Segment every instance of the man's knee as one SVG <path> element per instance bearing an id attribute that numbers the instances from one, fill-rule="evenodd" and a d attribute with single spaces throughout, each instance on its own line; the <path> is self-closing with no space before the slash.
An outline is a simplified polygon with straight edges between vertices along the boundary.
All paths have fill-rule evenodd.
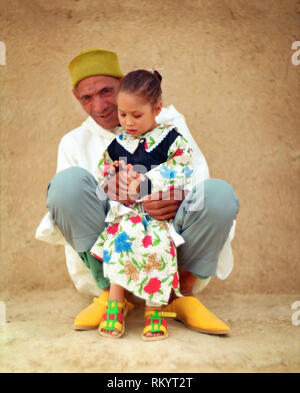
<path id="1" fill-rule="evenodd" d="M 97 182 L 90 172 L 80 167 L 70 167 L 56 174 L 49 184 L 47 192 L 47 206 L 52 214 L 57 209 L 71 209 L 72 207 L 77 205 L 76 200 L 80 205 L 83 203 L 84 195 L 88 189 L 96 190 Z"/>
<path id="2" fill-rule="evenodd" d="M 205 213 L 210 216 L 210 221 L 216 224 L 223 226 L 224 224 L 232 222 L 236 217 L 239 211 L 239 201 L 237 196 L 232 186 L 222 180 L 218 179 L 207 179 L 204 183 L 204 205 Z"/>

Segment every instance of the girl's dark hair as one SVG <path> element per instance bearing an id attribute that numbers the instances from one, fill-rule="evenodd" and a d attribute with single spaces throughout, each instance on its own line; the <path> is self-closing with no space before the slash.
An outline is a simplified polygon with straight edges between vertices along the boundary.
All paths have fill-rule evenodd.
<path id="1" fill-rule="evenodd" d="M 161 87 L 161 82 L 162 78 L 159 72 L 155 70 L 153 72 L 145 70 L 138 70 L 128 73 L 122 80 L 120 86 L 119 92 L 126 92 L 135 94 L 143 98 L 148 102 L 154 106 L 161 97 L 162 92 Z"/>

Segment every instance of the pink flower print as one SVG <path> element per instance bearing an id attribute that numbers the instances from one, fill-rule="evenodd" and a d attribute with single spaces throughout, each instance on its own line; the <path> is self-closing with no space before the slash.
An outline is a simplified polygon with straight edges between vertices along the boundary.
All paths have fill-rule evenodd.
<path id="1" fill-rule="evenodd" d="M 179 282 L 179 280 L 177 272 L 175 272 L 173 280 L 172 286 L 175 290 L 178 286 Z"/>
<path id="2" fill-rule="evenodd" d="M 108 175 L 108 171 L 110 168 L 110 164 L 105 161 L 104 162 L 104 169 L 102 173 L 102 176 L 106 177 Z"/>
<path id="3" fill-rule="evenodd" d="M 143 240 L 142 239 L 143 245 L 145 248 L 146 248 L 151 245 L 152 245 L 152 237 L 150 235 L 146 235 L 148 236 L 145 236 Z"/>
<path id="4" fill-rule="evenodd" d="M 114 235 L 118 232 L 119 224 L 120 223 L 115 223 L 115 224 L 108 227 L 107 229 L 107 233 Z"/>
<path id="5" fill-rule="evenodd" d="M 151 294 L 159 291 L 159 290 L 161 286 L 161 281 L 156 277 L 152 278 L 151 278 L 148 283 L 144 288 L 144 291 L 149 294 Z"/>
<path id="6" fill-rule="evenodd" d="M 172 158 L 176 157 L 174 156 L 179 156 L 183 154 L 183 150 L 181 149 L 177 149 L 173 154 L 171 157 Z"/>
<path id="7" fill-rule="evenodd" d="M 134 224 L 141 223 L 142 221 L 141 217 L 138 215 L 134 217 L 130 217 L 129 220 Z"/>
<path id="8" fill-rule="evenodd" d="M 174 258 L 176 256 L 175 251 L 174 245 L 173 242 L 170 242 L 170 253 Z"/>

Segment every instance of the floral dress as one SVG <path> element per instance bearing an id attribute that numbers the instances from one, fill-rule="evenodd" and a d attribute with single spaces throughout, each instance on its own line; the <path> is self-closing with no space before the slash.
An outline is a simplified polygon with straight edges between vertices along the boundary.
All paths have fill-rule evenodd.
<path id="1" fill-rule="evenodd" d="M 106 218 L 106 227 L 97 240 L 91 250 L 92 255 L 103 261 L 104 275 L 113 283 L 120 285 L 139 297 L 157 304 L 167 304 L 172 288 L 180 297 L 176 251 L 176 246 L 184 242 L 183 238 L 175 232 L 171 222 L 157 220 L 144 213 L 142 203 L 138 202 L 127 206 L 115 201 L 110 201 L 110 209 Z M 143 192 L 141 186 L 141 196 L 160 191 L 164 192 L 174 188 L 179 189 L 187 188 L 193 171 L 192 164 L 192 150 L 187 141 L 173 126 L 165 126 L 161 125 L 138 138 L 130 135 L 125 130 L 109 145 L 98 165 L 97 178 L 101 186 L 105 183 L 109 168 L 115 160 L 125 160 L 133 165 L 135 170 L 145 175 L 147 186 Z"/>

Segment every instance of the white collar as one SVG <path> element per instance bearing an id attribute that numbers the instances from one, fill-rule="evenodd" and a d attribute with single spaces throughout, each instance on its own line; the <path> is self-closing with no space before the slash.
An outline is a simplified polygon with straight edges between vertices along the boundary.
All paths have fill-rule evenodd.
<path id="1" fill-rule="evenodd" d="M 82 128 L 83 127 L 87 129 L 91 132 L 96 135 L 101 136 L 111 141 L 120 133 L 120 127 L 117 127 L 111 130 L 107 130 L 100 126 L 93 118 L 89 116 L 82 124 Z"/>
<path id="2" fill-rule="evenodd" d="M 169 125 L 162 125 L 160 124 L 152 130 L 143 135 L 136 137 L 132 136 L 125 131 L 121 129 L 122 132 L 120 134 L 117 138 L 118 143 L 129 152 L 133 154 L 137 148 L 142 139 L 145 141 L 145 151 L 150 152 L 159 145 L 168 134 L 174 127 Z"/>

